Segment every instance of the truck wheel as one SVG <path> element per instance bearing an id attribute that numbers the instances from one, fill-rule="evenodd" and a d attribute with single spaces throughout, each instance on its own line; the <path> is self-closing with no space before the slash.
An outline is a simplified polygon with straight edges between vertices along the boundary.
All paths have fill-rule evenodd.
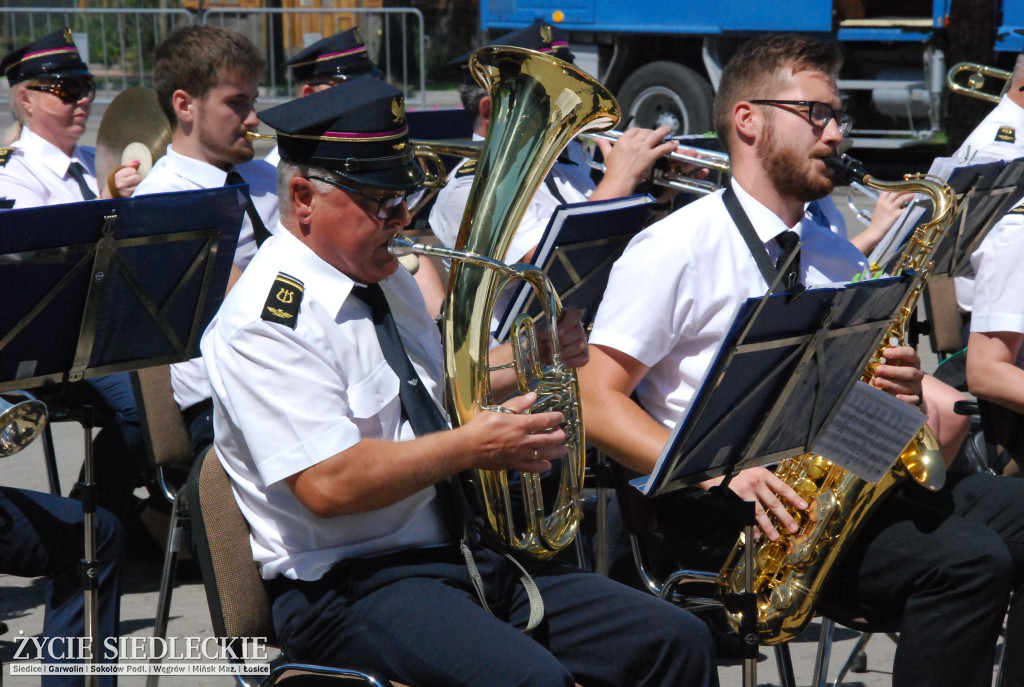
<path id="1" fill-rule="evenodd" d="M 692 69 L 672 61 L 657 61 L 643 66 L 628 77 L 620 90 L 619 99 L 625 118 L 632 117 L 631 126 L 654 128 L 664 125 L 672 126 L 672 135 L 693 134 L 702 134 L 712 129 L 713 92 L 709 83 Z"/>

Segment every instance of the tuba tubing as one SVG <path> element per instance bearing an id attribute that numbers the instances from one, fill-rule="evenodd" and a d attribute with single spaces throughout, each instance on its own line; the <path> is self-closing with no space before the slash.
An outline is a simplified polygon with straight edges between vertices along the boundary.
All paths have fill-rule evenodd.
<path id="1" fill-rule="evenodd" d="M 492 116 L 456 242 L 455 250 L 503 263 L 513 235 L 532 198 L 563 148 L 582 131 L 611 128 L 619 118 L 619 104 L 605 87 L 568 62 L 531 50 L 506 46 L 486 46 L 471 56 L 469 70 L 491 97 Z M 525 503 L 525 529 L 520 530 L 511 506 L 506 472 L 474 470 L 463 475 L 481 532 L 494 534 L 504 547 L 539 558 L 548 558 L 569 544 L 578 529 L 585 457 L 585 443 L 576 372 L 563 366 L 554 341 L 552 365 L 541 369 L 529 353 L 516 359 L 521 392 L 532 387 L 544 401 L 533 406 L 537 410 L 559 410 L 565 415 L 568 455 L 563 461 L 561 486 L 550 513 L 546 514 L 538 475 L 526 472 L 521 476 Z M 489 384 L 490 319 L 497 299 L 511 276 L 477 260 L 454 260 L 441 324 L 444 354 L 446 404 L 454 426 L 465 424 L 477 413 L 497 409 Z M 512 340 L 536 340 L 533 320 L 517 320 Z M 542 298 L 553 334 L 561 307 L 555 294 Z M 551 290 L 540 270 L 514 275 L 528 280 L 534 288 Z"/>
<path id="2" fill-rule="evenodd" d="M 750 590 L 756 597 L 758 635 L 765 645 L 781 644 L 797 636 L 812 618 L 819 596 L 834 566 L 869 515 L 895 487 L 909 477 L 930 490 L 940 490 L 945 481 L 945 467 L 937 440 L 925 425 L 903 451 L 891 470 L 877 483 L 869 483 L 819 455 L 807 454 L 782 460 L 774 473 L 798 492 L 810 506 L 804 511 L 790 510 L 800 527 L 796 534 L 780 529 L 780 538 L 773 543 L 763 537 L 754 543 L 752 570 L 744 560 L 745 540 L 741 534 L 718 577 L 718 593 L 722 597 Z M 860 376 L 862 382 L 870 379 L 876 366 L 884 362 L 883 349 L 905 342 L 908 322 L 932 268 L 930 257 L 951 226 L 957 202 L 948 184 L 921 175 L 908 175 L 903 182 L 881 182 L 865 172 L 857 161 L 845 155 L 826 161 L 836 174 L 838 184 L 855 180 L 879 191 L 916 191 L 930 196 L 932 203 L 931 220 L 918 226 L 907 240 L 895 268 L 896 274 L 912 272 L 914 280 L 903 303 Z M 731 624 L 739 629 L 742 618 L 740 613 L 727 612 Z M 748 574 L 753 584 L 745 584 Z"/>

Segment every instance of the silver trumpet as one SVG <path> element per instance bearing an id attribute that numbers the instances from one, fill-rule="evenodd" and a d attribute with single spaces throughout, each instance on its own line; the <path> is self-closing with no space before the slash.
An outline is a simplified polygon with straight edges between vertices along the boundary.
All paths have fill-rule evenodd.
<path id="1" fill-rule="evenodd" d="M 0 400 L 0 457 L 8 457 L 18 452 L 32 442 L 45 426 L 47 419 L 47 409 L 45 404 L 24 391 L 11 391 L 4 393 Z M 12 402 L 3 397 L 12 397 L 23 400 Z"/>
<path id="2" fill-rule="evenodd" d="M 730 161 L 727 154 L 717 151 L 688 147 L 693 153 L 685 153 L 680 150 L 665 156 L 655 163 L 649 180 L 656 185 L 704 195 L 711 193 L 721 188 L 730 169 Z M 577 138 L 581 142 L 585 159 L 590 168 L 605 172 L 605 165 L 597 160 L 596 155 L 598 151 L 597 140 L 601 139 L 615 143 L 624 133 L 620 131 L 613 130 L 605 132 L 580 134 Z M 674 169 L 676 163 L 681 163 L 711 170 L 712 174 L 708 179 L 694 179 Z"/>

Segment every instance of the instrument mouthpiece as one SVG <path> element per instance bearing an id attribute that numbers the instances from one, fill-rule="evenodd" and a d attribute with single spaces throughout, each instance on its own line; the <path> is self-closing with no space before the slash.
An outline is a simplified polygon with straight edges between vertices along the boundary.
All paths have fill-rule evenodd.
<path id="1" fill-rule="evenodd" d="M 389 253 L 397 257 L 413 254 L 416 243 L 408 238 L 400 234 L 395 234 L 390 240 L 387 247 Z"/>
<path id="2" fill-rule="evenodd" d="M 863 167 L 860 161 L 846 154 L 829 157 L 822 159 L 825 163 L 834 173 L 836 177 L 835 181 L 839 184 L 847 185 L 853 182 L 859 182 L 870 175 Z"/>

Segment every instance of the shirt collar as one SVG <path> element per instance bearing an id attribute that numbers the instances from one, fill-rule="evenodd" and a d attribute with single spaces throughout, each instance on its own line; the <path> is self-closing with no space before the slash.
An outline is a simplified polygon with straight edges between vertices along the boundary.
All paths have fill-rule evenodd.
<path id="1" fill-rule="evenodd" d="M 772 241 L 785 231 L 795 231 L 802 239 L 802 222 L 798 222 L 793 228 L 789 227 L 773 212 L 744 190 L 734 177 L 731 181 L 732 187 L 743 209 L 747 214 L 759 239 L 766 244 Z"/>
<path id="2" fill-rule="evenodd" d="M 174 161 L 174 168 L 183 176 L 191 180 L 201 188 L 213 188 L 225 186 L 228 172 L 204 161 L 176 153 L 173 148 L 173 144 L 168 144 L 166 155 Z"/>
<path id="3" fill-rule="evenodd" d="M 21 135 L 15 146 L 23 150 L 25 154 L 51 171 L 59 177 L 63 178 L 67 173 L 71 163 L 79 162 L 88 172 L 88 168 L 77 144 L 73 149 L 70 157 L 64 154 L 58 147 L 47 141 L 27 127 L 23 127 Z"/>

